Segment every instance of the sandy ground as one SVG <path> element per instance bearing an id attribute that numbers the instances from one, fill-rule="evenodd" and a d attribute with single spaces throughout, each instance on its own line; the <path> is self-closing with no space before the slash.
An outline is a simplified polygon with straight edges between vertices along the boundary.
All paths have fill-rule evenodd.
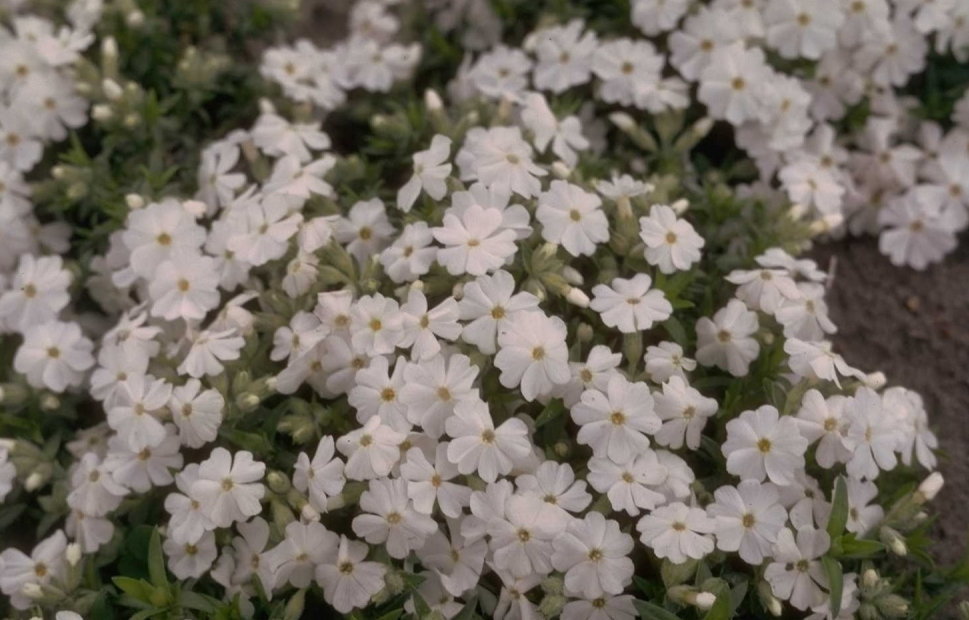
<path id="1" fill-rule="evenodd" d="M 849 363 L 866 371 L 882 370 L 890 383 L 916 390 L 923 396 L 930 418 L 930 425 L 939 437 L 941 445 L 940 466 L 947 484 L 934 507 L 939 519 L 934 532 L 936 558 L 946 564 L 957 562 L 965 551 L 969 518 L 969 458 L 966 454 L 969 443 L 969 244 L 965 239 L 960 249 L 943 263 L 922 272 L 894 267 L 879 253 L 875 240 L 850 239 L 818 248 L 813 255 L 824 267 L 835 261 L 835 277 L 828 299 L 832 318 L 840 330 L 834 339 L 837 349 Z"/>

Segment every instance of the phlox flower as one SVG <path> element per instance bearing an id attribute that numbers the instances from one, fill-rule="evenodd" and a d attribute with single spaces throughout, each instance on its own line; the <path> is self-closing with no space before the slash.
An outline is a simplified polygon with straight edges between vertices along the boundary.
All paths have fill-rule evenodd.
<path id="1" fill-rule="evenodd" d="M 208 458 L 200 464 L 197 480 L 191 484 L 190 496 L 199 502 L 201 511 L 218 527 L 227 527 L 237 521 L 245 521 L 250 517 L 260 514 L 262 509 L 260 502 L 267 489 L 259 482 L 265 474 L 265 465 L 253 459 L 252 453 L 242 450 L 232 454 L 224 448 L 216 447 Z"/>
<path id="2" fill-rule="evenodd" d="M 501 475 L 510 474 L 516 462 L 531 454 L 531 446 L 526 425 L 519 418 L 510 418 L 495 427 L 486 402 L 478 399 L 458 403 L 454 409 L 454 416 L 446 420 L 445 427 L 447 434 L 452 438 L 447 451 L 447 459 L 457 465 L 459 471 L 466 475 L 476 472 L 486 482 L 492 483 Z"/>
<path id="3" fill-rule="evenodd" d="M 590 255 L 594 253 L 598 244 L 609 241 L 609 227 L 605 213 L 601 208 L 601 199 L 593 193 L 587 192 L 580 187 L 561 180 L 556 180 L 551 183 L 549 191 L 541 193 L 535 218 L 542 224 L 542 237 L 547 241 L 562 245 L 572 256 Z"/>
<path id="4" fill-rule="evenodd" d="M 661 290 L 654 289 L 650 290 L 652 279 L 647 274 L 638 274 L 629 279 L 615 278 L 610 287 L 604 284 L 596 285 L 592 290 L 594 297 L 590 304 L 590 308 L 598 312 L 607 326 L 616 328 L 623 333 L 634 333 L 647 330 L 655 323 L 664 321 L 672 315 L 673 308 Z"/>
<path id="5" fill-rule="evenodd" d="M 605 457 L 617 463 L 623 463 L 632 456 L 645 450 L 650 445 L 646 434 L 652 434 L 661 428 L 661 422 L 654 410 L 654 402 L 648 387 L 644 382 L 633 383 L 618 375 L 609 380 L 605 391 L 593 389 L 584 391 L 580 402 L 571 409 L 572 420 L 581 427 L 576 438 L 580 444 L 589 445 L 596 457 Z"/>
<path id="6" fill-rule="evenodd" d="M 517 314 L 503 325 L 498 335 L 499 351 L 495 357 L 495 365 L 501 372 L 499 379 L 502 385 L 509 388 L 520 387 L 523 397 L 529 402 L 541 395 L 550 393 L 555 386 L 568 382 L 571 375 L 568 365 L 568 351 L 566 345 L 566 326 L 559 317 L 549 317 L 540 311 L 525 311 Z"/>
<path id="7" fill-rule="evenodd" d="M 714 550 L 714 542 L 709 535 L 715 530 L 715 522 L 707 516 L 703 509 L 690 506 L 677 502 L 656 509 L 638 521 L 637 530 L 641 533 L 640 540 L 660 558 L 666 558 L 674 564 L 681 564 L 690 559 L 700 559 Z"/>

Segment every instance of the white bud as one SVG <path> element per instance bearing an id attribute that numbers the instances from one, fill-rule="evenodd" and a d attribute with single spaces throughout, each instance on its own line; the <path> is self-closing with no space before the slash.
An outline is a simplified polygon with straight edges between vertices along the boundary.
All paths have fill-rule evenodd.
<path id="1" fill-rule="evenodd" d="M 123 96 L 124 92 L 120 85 L 114 80 L 106 77 L 101 84 L 102 90 L 106 98 L 111 101 L 116 102 L 120 100 Z"/>
<path id="2" fill-rule="evenodd" d="M 316 522 L 320 521 L 321 515 L 314 507 L 308 503 L 303 506 L 301 513 L 301 517 L 304 522 Z"/>
<path id="3" fill-rule="evenodd" d="M 694 606 L 701 610 L 708 610 L 713 606 L 716 600 L 716 596 L 714 594 L 707 592 L 701 592 L 696 594 Z"/>
<path id="4" fill-rule="evenodd" d="M 424 103 L 428 111 L 433 112 L 439 111 L 443 109 L 443 102 L 439 94 L 433 89 L 427 89 L 424 94 Z"/>
<path id="5" fill-rule="evenodd" d="M 27 583 L 21 588 L 21 593 L 28 598 L 33 599 L 39 599 L 43 597 L 43 589 L 39 584 L 35 583 Z"/>
<path id="6" fill-rule="evenodd" d="M 565 297 L 568 302 L 581 308 L 586 308 L 589 306 L 590 300 L 588 296 L 580 289 L 572 286 Z"/>
<path id="7" fill-rule="evenodd" d="M 695 123 L 692 128 L 693 134 L 700 137 L 706 136 L 709 133 L 713 126 L 715 121 L 710 117 L 703 117 Z"/>
<path id="8" fill-rule="evenodd" d="M 259 101 L 259 108 L 261 114 L 275 114 L 276 110 L 272 102 L 267 98 L 261 98 Z"/>
<path id="9" fill-rule="evenodd" d="M 641 158 L 635 158 L 630 161 L 630 169 L 634 172 L 638 174 L 646 174 L 647 168 L 645 161 Z"/>
<path id="10" fill-rule="evenodd" d="M 93 106 L 91 115 L 94 120 L 102 122 L 110 120 L 114 115 L 112 110 L 107 104 L 97 104 Z"/>
<path id="11" fill-rule="evenodd" d="M 1 385 L 0 387 L 0 403 L 2 403 L 4 399 L 5 395 L 5 391 L 3 387 Z"/>
<path id="12" fill-rule="evenodd" d="M 887 378 L 883 372 L 879 371 L 866 375 L 863 382 L 868 387 L 874 390 L 879 390 L 887 384 Z"/>
<path id="13" fill-rule="evenodd" d="M 562 270 L 562 275 L 566 280 L 568 282 L 576 286 L 580 286 L 584 284 L 584 279 L 580 272 L 571 266 L 565 266 Z"/>
<path id="14" fill-rule="evenodd" d="M 51 170 L 51 176 L 56 179 L 62 179 L 66 173 L 64 166 L 56 165 Z"/>
<path id="15" fill-rule="evenodd" d="M 106 59 L 114 59 L 118 57 L 118 48 L 116 40 L 113 36 L 109 36 L 102 40 L 101 51 L 101 55 Z"/>
<path id="16" fill-rule="evenodd" d="M 844 218 L 842 214 L 831 214 L 823 216 L 822 218 L 811 223 L 810 228 L 810 233 L 815 236 L 825 234 L 839 227 L 843 224 Z"/>
<path id="17" fill-rule="evenodd" d="M 197 219 L 202 217 L 206 214 L 207 206 L 204 202 L 196 200 L 185 200 L 182 205 L 185 211 Z"/>
<path id="18" fill-rule="evenodd" d="M 338 509 L 342 508 L 346 505 L 346 501 L 342 494 L 328 498 L 327 503 L 325 508 L 327 512 Z"/>
<path id="19" fill-rule="evenodd" d="M 143 12 L 139 10 L 135 9 L 127 14 L 125 20 L 127 25 L 133 28 L 137 28 L 144 24 L 145 16 Z"/>
<path id="20" fill-rule="evenodd" d="M 452 291 L 452 296 L 455 300 L 460 301 L 463 297 L 464 287 L 464 283 L 458 282 L 453 286 Z"/>
<path id="21" fill-rule="evenodd" d="M 51 394 L 47 394 L 42 397 L 40 402 L 40 406 L 43 410 L 48 411 L 53 411 L 59 408 L 61 403 L 60 399 L 55 395 Z"/>
<path id="22" fill-rule="evenodd" d="M 125 201 L 127 205 L 130 209 L 140 209 L 145 206 L 145 202 L 144 198 L 137 194 L 131 193 L 125 195 Z"/>
<path id="23" fill-rule="evenodd" d="M 30 474 L 25 481 L 24 488 L 29 492 L 33 492 L 42 486 L 46 480 L 44 475 L 42 473 L 35 471 Z"/>
<path id="24" fill-rule="evenodd" d="M 258 395 L 252 394 L 245 394 L 241 400 L 241 404 L 244 409 L 250 409 L 254 408 L 260 404 L 261 400 Z"/>
<path id="25" fill-rule="evenodd" d="M 131 128 L 135 127 L 139 124 L 141 120 L 140 116 L 137 113 L 133 112 L 125 116 L 123 122 L 126 127 Z"/>
<path id="26" fill-rule="evenodd" d="M 768 610 L 772 615 L 776 617 L 780 617 L 783 612 L 783 608 L 780 600 L 775 597 L 771 597 L 771 598 L 768 602 Z"/>
<path id="27" fill-rule="evenodd" d="M 918 491 L 926 501 L 932 501 L 937 495 L 943 486 L 944 482 L 943 475 L 939 472 L 934 472 L 919 484 Z"/>
<path id="28" fill-rule="evenodd" d="M 868 568 L 863 574 L 862 577 L 862 581 L 863 587 L 869 589 L 874 588 L 878 584 L 879 580 L 879 576 L 877 572 L 873 569 Z"/>
<path id="29" fill-rule="evenodd" d="M 265 381 L 265 386 L 267 391 L 271 393 L 275 393 L 278 383 L 278 379 L 274 376 L 270 376 Z"/>
<path id="30" fill-rule="evenodd" d="M 421 280 L 416 280 L 410 284 L 409 289 L 421 292 L 425 291 L 425 283 Z"/>
<path id="31" fill-rule="evenodd" d="M 567 166 L 564 162 L 560 161 L 555 161 L 552 165 L 551 169 L 553 174 L 556 178 L 565 180 L 569 178 L 572 173 L 572 169 Z"/>
<path id="32" fill-rule="evenodd" d="M 807 213 L 807 208 L 804 204 L 796 203 L 790 206 L 788 211 L 788 215 L 792 220 L 796 221 L 800 221 Z"/>
<path id="33" fill-rule="evenodd" d="M 629 114 L 622 112 L 615 112 L 609 115 L 609 120 L 621 130 L 625 132 L 634 130 L 637 126 L 636 122 Z"/>
<path id="34" fill-rule="evenodd" d="M 66 560 L 71 567 L 76 566 L 82 557 L 82 551 L 80 545 L 75 542 L 67 545 L 65 552 L 65 556 Z"/>
<path id="35" fill-rule="evenodd" d="M 682 216 L 689 208 L 690 204 L 688 200 L 684 198 L 681 198 L 670 205 L 671 209 L 677 214 L 675 215 Z"/>
<path id="36" fill-rule="evenodd" d="M 17 442 L 15 440 L 7 438 L 0 438 L 0 450 L 13 451 Z"/>

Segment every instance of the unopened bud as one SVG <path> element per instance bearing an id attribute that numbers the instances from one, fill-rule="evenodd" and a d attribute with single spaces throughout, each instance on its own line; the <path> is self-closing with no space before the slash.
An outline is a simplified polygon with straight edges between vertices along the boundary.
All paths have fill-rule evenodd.
<path id="1" fill-rule="evenodd" d="M 580 323 L 577 329 L 577 336 L 580 342 L 587 343 L 591 341 L 594 336 L 594 331 L 591 325 L 584 323 Z"/>
<path id="2" fill-rule="evenodd" d="M 27 597 L 34 600 L 38 600 L 43 597 L 43 589 L 38 583 L 27 583 L 22 588 L 20 593 Z"/>
<path id="3" fill-rule="evenodd" d="M 958 606 L 960 618 L 963 620 L 969 620 L 969 601 L 961 601 Z"/>
<path id="4" fill-rule="evenodd" d="M 714 126 L 714 120 L 710 117 L 704 117 L 700 119 L 692 126 L 691 131 L 695 139 L 699 140 L 706 136 Z"/>
<path id="5" fill-rule="evenodd" d="M 689 208 L 690 204 L 688 200 L 683 198 L 677 200 L 670 205 L 671 209 L 677 214 L 675 215 L 682 216 Z"/>
<path id="6" fill-rule="evenodd" d="M 765 581 L 761 581 L 758 585 L 757 590 L 758 595 L 762 603 L 771 615 L 779 618 L 783 612 L 783 608 L 779 599 L 774 595 L 770 584 Z"/>
<path id="7" fill-rule="evenodd" d="M 141 122 L 141 118 L 136 112 L 132 112 L 124 117 L 123 124 L 128 128 L 132 128 L 137 126 Z"/>
<path id="8" fill-rule="evenodd" d="M 561 595 L 548 595 L 543 598 L 539 605 L 539 611 L 543 618 L 553 618 L 559 616 L 567 603 L 567 599 Z"/>
<path id="9" fill-rule="evenodd" d="M 875 588 L 878 584 L 880 579 L 878 573 L 874 569 L 868 568 L 870 569 L 866 569 L 862 575 L 862 584 L 864 588 L 869 589 Z"/>
<path id="10" fill-rule="evenodd" d="M 208 207 L 204 202 L 196 200 L 187 200 L 182 203 L 184 210 L 196 219 L 203 217 L 206 213 Z"/>
<path id="11" fill-rule="evenodd" d="M 609 115 L 609 120 L 621 130 L 627 132 L 634 130 L 638 127 L 634 119 L 629 114 L 622 112 L 615 112 Z"/>
<path id="12" fill-rule="evenodd" d="M 97 104 L 92 107 L 91 115 L 94 120 L 102 122 L 110 120 L 114 115 L 112 110 L 107 104 Z"/>
<path id="13" fill-rule="evenodd" d="M 117 102 L 122 98 L 124 93 L 120 85 L 114 80 L 106 77 L 102 82 L 102 90 L 106 98 L 110 101 Z"/>
<path id="14" fill-rule="evenodd" d="M 316 522 L 320 521 L 321 517 L 320 513 L 314 507 L 307 503 L 302 507 L 301 512 L 301 519 L 305 522 Z"/>
<path id="15" fill-rule="evenodd" d="M 806 206 L 800 203 L 796 203 L 790 206 L 788 211 L 788 215 L 792 221 L 799 221 L 804 218 L 807 214 L 808 210 Z"/>
<path id="16" fill-rule="evenodd" d="M 125 195 L 125 201 L 127 205 L 130 209 L 140 209 L 145 206 L 145 202 L 144 198 L 137 194 L 131 193 Z"/>
<path id="17" fill-rule="evenodd" d="M 443 109 L 443 102 L 439 94 L 433 89 L 427 89 L 424 94 L 424 100 L 425 106 L 429 112 L 436 112 Z"/>
<path id="18" fill-rule="evenodd" d="M 394 595 L 401 593 L 406 585 L 401 574 L 397 571 L 387 571 L 385 575 L 385 586 L 390 593 Z"/>
<path id="19" fill-rule="evenodd" d="M 452 291 L 452 296 L 455 300 L 459 301 L 463 299 L 464 287 L 464 283 L 458 282 L 453 286 Z"/>
<path id="20" fill-rule="evenodd" d="M 874 390 L 879 390 L 887 384 L 887 378 L 884 373 L 880 371 L 876 371 L 865 376 L 863 383 L 868 387 Z"/>
<path id="21" fill-rule="evenodd" d="M 35 491 L 44 485 L 46 481 L 46 476 L 42 473 L 38 471 L 34 471 L 28 476 L 24 483 L 24 487 L 26 491 L 31 492 Z"/>
<path id="22" fill-rule="evenodd" d="M 283 494 L 289 491 L 291 485 L 289 479 L 281 473 L 277 471 L 270 471 L 266 477 L 266 481 L 269 487 L 274 493 Z"/>
<path id="23" fill-rule="evenodd" d="M 571 266 L 565 266 L 562 270 L 561 274 L 564 277 L 566 281 L 575 286 L 582 286 L 584 283 L 584 279 L 580 272 Z"/>
<path id="24" fill-rule="evenodd" d="M 145 20 L 145 16 L 143 12 L 137 9 L 128 13 L 125 18 L 125 21 L 128 26 L 132 28 L 138 28 L 143 25 Z"/>
<path id="25" fill-rule="evenodd" d="M 707 592 L 698 592 L 694 598 L 694 606 L 701 610 L 707 610 L 711 608 L 716 601 L 716 597 L 714 594 Z"/>
<path id="26" fill-rule="evenodd" d="M 939 472 L 934 472 L 919 484 L 918 493 L 925 501 L 932 501 L 937 495 L 943 486 L 944 482 L 943 475 Z"/>
<path id="27" fill-rule="evenodd" d="M 810 233 L 814 236 L 825 234 L 841 226 L 844 220 L 843 214 L 831 214 L 823 216 L 822 218 L 811 223 L 810 228 Z"/>
<path id="28" fill-rule="evenodd" d="M 899 556 L 903 556 L 907 555 L 907 547 L 903 537 L 898 532 L 892 528 L 884 525 L 879 531 L 879 537 L 883 543 L 887 545 L 891 550 L 894 553 Z"/>
<path id="29" fill-rule="evenodd" d="M 102 40 L 101 49 L 101 54 L 104 59 L 116 59 L 118 56 L 118 48 L 116 39 L 112 36 L 108 36 Z"/>
<path id="30" fill-rule="evenodd" d="M 586 293 L 585 293 L 580 289 L 575 287 L 571 287 L 566 295 L 566 299 L 568 302 L 581 308 L 586 308 L 589 306 L 590 300 Z"/>
<path id="31" fill-rule="evenodd" d="M 65 550 L 65 558 L 68 564 L 72 567 L 76 567 L 82 556 L 82 551 L 80 546 L 77 542 L 68 544 Z"/>
<path id="32" fill-rule="evenodd" d="M 561 179 L 568 179 L 572 173 L 572 169 L 568 167 L 565 163 L 560 161 L 557 161 L 552 164 L 551 169 L 552 173 L 556 178 Z"/>
<path id="33" fill-rule="evenodd" d="M 53 411 L 57 410 L 60 406 L 61 402 L 57 396 L 53 394 L 45 394 L 40 401 L 40 407 L 45 411 Z"/>
<path id="34" fill-rule="evenodd" d="M 886 617 L 890 619 L 901 618 L 907 616 L 909 609 L 908 603 L 902 597 L 895 594 L 888 594 L 876 600 L 876 605 L 881 613 Z"/>

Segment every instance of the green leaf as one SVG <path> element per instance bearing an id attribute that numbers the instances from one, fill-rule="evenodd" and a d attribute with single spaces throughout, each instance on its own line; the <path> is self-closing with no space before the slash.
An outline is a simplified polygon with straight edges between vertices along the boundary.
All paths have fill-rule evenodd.
<path id="1" fill-rule="evenodd" d="M 831 511 L 827 527 L 827 531 L 832 541 L 840 537 L 844 532 L 848 517 L 849 510 L 847 489 L 844 477 L 840 476 L 835 480 L 835 487 Z"/>
<path id="2" fill-rule="evenodd" d="M 663 328 L 676 343 L 683 347 L 687 347 L 689 343 L 687 334 L 681 323 L 676 318 L 672 317 L 662 323 Z"/>
<path id="3" fill-rule="evenodd" d="M 565 412 L 565 407 L 561 400 L 557 399 L 553 399 L 543 410 L 536 419 L 534 426 L 535 428 L 539 428 L 557 418 Z"/>
<path id="4" fill-rule="evenodd" d="M 634 600 L 633 603 L 638 612 L 640 617 L 644 620 L 681 620 L 679 617 L 663 608 L 647 601 Z"/>
<path id="5" fill-rule="evenodd" d="M 149 604 L 151 595 L 154 589 L 149 583 L 143 580 L 122 576 L 112 577 L 112 582 L 123 592 L 136 599 Z"/>
<path id="6" fill-rule="evenodd" d="M 403 613 L 403 609 L 397 609 L 389 612 L 385 614 L 376 620 L 397 620 Z"/>
<path id="7" fill-rule="evenodd" d="M 866 559 L 878 554 L 885 550 L 885 545 L 878 541 L 863 539 L 856 539 L 852 534 L 841 537 L 840 543 L 841 553 L 836 556 L 840 559 Z"/>
<path id="8" fill-rule="evenodd" d="M 129 617 L 129 620 L 147 620 L 147 619 L 165 612 L 165 609 L 147 609 L 136 613 Z"/>
<path id="9" fill-rule="evenodd" d="M 676 564 L 664 559 L 662 562 L 660 571 L 662 580 L 664 585 L 667 589 L 674 586 L 679 585 L 691 580 L 696 573 L 699 562 L 697 560 L 689 559 L 685 562 Z"/>
<path id="10" fill-rule="evenodd" d="M 829 582 L 830 606 L 830 611 L 831 617 L 836 618 L 839 616 L 841 608 L 843 588 L 844 583 L 842 569 L 840 563 L 836 560 L 827 555 L 821 558 L 822 564 Z"/>
<path id="11" fill-rule="evenodd" d="M 731 601 L 731 597 L 725 593 L 718 595 L 712 607 L 711 607 L 703 618 L 703 620 L 729 620 L 732 618 Z"/>
<path id="12" fill-rule="evenodd" d="M 462 608 L 451 620 L 471 620 L 474 618 L 478 603 L 477 596 L 472 596 Z"/>
<path id="13" fill-rule="evenodd" d="M 188 591 L 184 591 L 179 594 L 178 603 L 179 606 L 185 608 L 208 613 L 213 613 L 218 609 L 219 601 L 195 592 Z"/>
<path id="14" fill-rule="evenodd" d="M 730 610 L 731 615 L 735 614 L 737 610 L 743 602 L 746 596 L 749 586 L 749 582 L 745 580 L 732 587 L 730 591 L 730 597 L 731 601 Z"/>
<path id="15" fill-rule="evenodd" d="M 415 615 L 417 618 L 422 620 L 429 617 L 432 612 L 431 608 L 421 595 L 415 591 L 412 595 L 412 599 L 414 603 Z"/>
<path id="16" fill-rule="evenodd" d="M 163 589 L 166 592 L 170 592 L 170 588 L 165 567 L 165 563 L 159 531 L 156 527 L 152 533 L 149 544 L 148 559 L 148 567 L 151 583 L 157 588 Z"/>

